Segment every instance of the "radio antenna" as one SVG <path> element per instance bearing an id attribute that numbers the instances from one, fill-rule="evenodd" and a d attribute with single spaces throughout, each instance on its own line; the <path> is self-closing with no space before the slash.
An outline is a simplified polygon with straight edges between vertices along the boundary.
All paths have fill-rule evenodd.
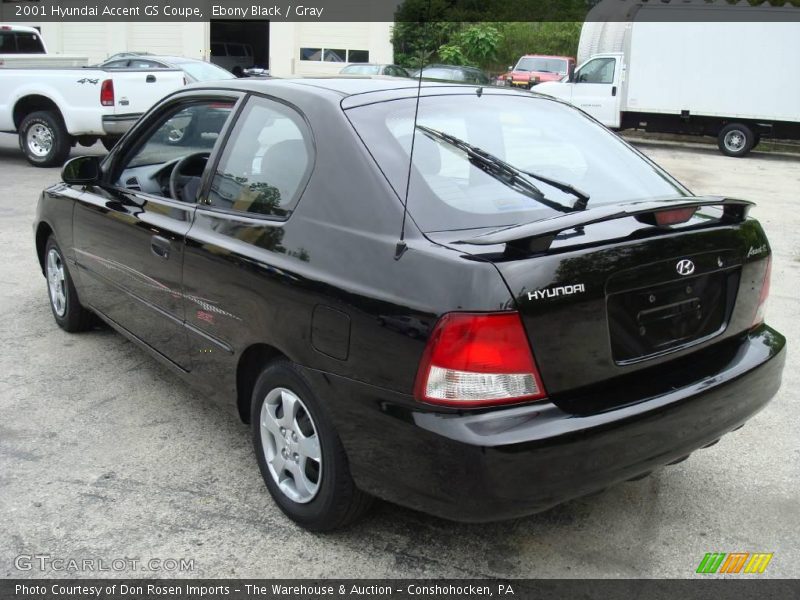
<path id="1" fill-rule="evenodd" d="M 417 93 L 415 103 L 414 116 L 406 184 L 403 206 L 403 215 L 399 240 L 396 246 L 395 256 L 395 260 L 399 260 L 407 249 L 407 245 L 405 241 L 405 229 L 407 218 L 407 211 L 410 183 L 411 178 L 419 109 L 423 71 L 425 64 L 426 53 L 425 50 L 428 37 L 428 29 L 430 21 L 431 1 L 427 1 L 427 14 L 423 26 L 423 42 L 420 49 L 420 66 L 418 74 L 417 89 Z"/>

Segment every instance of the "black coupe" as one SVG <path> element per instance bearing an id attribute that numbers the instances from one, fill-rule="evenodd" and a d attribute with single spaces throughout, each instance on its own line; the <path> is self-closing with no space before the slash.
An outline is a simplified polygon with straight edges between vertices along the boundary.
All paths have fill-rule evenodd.
<path id="1" fill-rule="evenodd" d="M 632 147 L 580 111 L 549 97 L 499 88 L 350 78 L 223 82 L 191 85 L 157 103 L 103 160 L 85 155 L 66 164 L 62 182 L 43 191 L 34 228 L 36 247 L 56 322 L 67 331 L 87 330 L 98 317 L 250 422 L 258 464 L 270 493 L 285 514 L 311 530 L 328 530 L 351 523 L 378 497 L 455 520 L 482 521 L 526 515 L 678 461 L 740 426 L 767 404 L 780 386 L 785 339 L 764 323 L 772 252 L 747 200 L 696 196 Z"/>

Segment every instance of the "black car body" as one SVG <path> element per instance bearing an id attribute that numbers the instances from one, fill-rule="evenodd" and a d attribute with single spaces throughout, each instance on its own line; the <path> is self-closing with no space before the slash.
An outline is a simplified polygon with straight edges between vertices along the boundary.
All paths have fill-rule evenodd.
<path id="1" fill-rule="evenodd" d="M 179 91 L 152 109 L 103 161 L 83 156 L 67 164 L 63 182 L 42 193 L 35 225 L 37 253 L 47 277 L 55 319 L 67 330 L 85 329 L 93 312 L 252 424 L 257 454 L 268 488 L 286 514 L 315 530 L 345 525 L 364 509 L 370 495 L 456 520 L 483 521 L 529 514 L 682 459 L 740 426 L 767 403 L 780 386 L 785 339 L 763 322 L 771 253 L 760 223 L 746 216 L 750 203 L 723 198 L 697 198 L 654 164 L 583 113 L 550 98 L 504 89 L 424 84 L 415 121 L 416 82 L 360 79 L 230 81 Z M 163 143 L 174 116 L 208 115 L 211 108 L 228 116 L 196 127 L 191 142 Z M 314 468 L 299 475 L 280 470 L 292 457 Z M 282 427 L 289 407 L 298 407 L 297 430 Z M 313 438 L 319 443 L 306 451 L 297 446 Z"/>

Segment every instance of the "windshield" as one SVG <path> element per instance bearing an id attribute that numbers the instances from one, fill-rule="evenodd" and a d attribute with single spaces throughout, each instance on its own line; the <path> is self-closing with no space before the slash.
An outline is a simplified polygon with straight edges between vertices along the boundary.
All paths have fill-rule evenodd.
<path id="1" fill-rule="evenodd" d="M 519 71 L 532 71 L 553 73 L 566 74 L 568 67 L 567 61 L 563 59 L 530 57 L 522 57 L 517 64 L 514 70 Z"/>
<path id="2" fill-rule="evenodd" d="M 456 137 L 521 169 L 574 187 L 592 197 L 589 207 L 636 200 L 687 196 L 689 192 L 667 174 L 635 152 L 615 135 L 579 111 L 553 100 L 484 90 L 481 95 L 471 94 L 424 96 L 420 100 L 418 125 Z M 417 130 L 408 198 L 408 211 L 425 232 L 514 225 L 559 215 L 559 211 L 543 204 L 520 189 L 513 189 L 491 174 L 463 150 L 424 134 Z M 346 113 L 401 199 L 405 197 L 408 164 L 414 121 L 414 98 L 406 98 L 351 108 Z M 550 201 L 572 207 L 576 199 L 574 194 L 537 180 L 536 184 Z"/>
<path id="3" fill-rule="evenodd" d="M 234 79 L 235 77 L 232 73 L 215 65 L 201 61 L 193 62 L 186 62 L 174 63 L 176 67 L 181 69 L 196 81 L 210 81 L 228 79 Z"/>

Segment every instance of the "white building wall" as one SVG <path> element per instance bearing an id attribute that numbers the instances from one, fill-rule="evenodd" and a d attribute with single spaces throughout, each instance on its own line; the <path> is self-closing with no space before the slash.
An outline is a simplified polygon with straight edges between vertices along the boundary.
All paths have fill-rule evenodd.
<path id="1" fill-rule="evenodd" d="M 272 74 L 277 77 L 286 77 L 294 75 L 331 75 L 339 72 L 345 63 L 300 60 L 300 49 L 304 47 L 311 48 L 331 48 L 353 50 L 368 50 L 370 63 L 393 63 L 393 49 L 390 39 L 392 22 L 289 23 L 285 22 L 271 22 L 270 27 L 270 65 Z"/>
<path id="2" fill-rule="evenodd" d="M 90 64 L 100 62 L 115 53 L 126 51 L 143 51 L 159 54 L 179 55 L 207 60 L 210 49 L 210 26 L 208 22 L 186 23 L 136 23 L 49 22 L 40 24 L 42 35 L 51 53 L 87 56 Z M 392 22 L 356 22 L 322 23 L 274 22 L 270 23 L 270 67 L 273 75 L 279 77 L 336 74 L 343 67 L 343 63 L 300 61 L 300 48 L 342 48 L 350 50 L 368 50 L 370 63 L 393 63 L 393 49 L 390 41 Z"/>

